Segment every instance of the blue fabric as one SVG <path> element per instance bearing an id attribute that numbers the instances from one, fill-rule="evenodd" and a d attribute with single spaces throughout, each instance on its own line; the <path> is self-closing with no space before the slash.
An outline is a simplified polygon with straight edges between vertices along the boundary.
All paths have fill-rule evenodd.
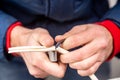
<path id="1" fill-rule="evenodd" d="M 16 19 L 8 15 L 1 11 L 0 12 L 0 58 L 4 57 L 3 56 L 5 44 L 6 37 L 5 33 L 6 35 L 6 31 L 10 25 L 16 21 Z"/>
<path id="2" fill-rule="evenodd" d="M 63 21 L 70 20 L 78 18 L 89 17 L 91 13 L 91 8 L 90 4 L 91 0 L 50 0 L 50 5 L 51 3 L 49 12 L 48 16 L 51 18 L 55 19 L 56 20 Z M 88 9 L 87 10 L 87 11 L 84 10 Z M 88 7 L 89 5 L 89 9 Z"/>
<path id="3" fill-rule="evenodd" d="M 71 21 L 69 20 L 79 19 L 84 20 L 82 19 L 87 19 L 87 20 L 94 16 L 99 15 L 99 17 L 103 16 L 104 14 L 108 9 L 107 0 L 96 0 L 98 1 L 94 0 L 33 0 L 35 1 L 31 0 L 19 0 L 21 1 L 17 0 L 3 0 L 1 1 L 2 3 L 2 9 L 7 12 L 13 16 L 14 16 L 21 20 L 22 22 L 25 19 L 38 15 L 43 15 L 47 17 L 55 20 L 60 22 Z M 101 3 L 100 5 L 99 7 L 99 3 Z M 18 14 L 15 14 L 16 13 Z M 29 15 L 31 16 L 28 16 Z M 27 16 L 29 17 L 26 17 Z"/>
<path id="4" fill-rule="evenodd" d="M 25 65 L 22 59 L 16 58 L 14 58 L 9 62 L 5 59 L 3 55 L 6 52 L 3 52 L 5 44 L 5 37 L 6 31 L 10 25 L 16 21 L 21 21 L 25 27 L 31 28 L 35 28 L 39 26 L 44 28 L 48 30 L 53 38 L 57 35 L 59 34 L 63 34 L 67 31 L 71 29 L 73 26 L 83 24 L 89 23 L 93 23 L 97 21 L 108 19 L 110 19 L 112 20 L 119 25 L 120 25 L 120 10 L 120 0 L 118 3 L 114 8 L 109 11 L 108 7 L 107 0 L 0 0 L 0 70 L 1 68 L 0 75 L 0 80 L 24 80 L 42 80 L 40 79 L 36 79 L 29 74 Z M 64 76 L 63 80 L 89 80 L 89 78 L 87 77 L 82 77 L 77 74 L 75 70 L 71 69 L 68 66 L 65 77 Z M 104 63 L 106 64 L 102 65 L 102 68 L 98 69 L 98 72 L 95 74 L 98 76 L 100 80 L 107 80 L 109 76 L 109 65 L 108 63 Z"/>
<path id="5" fill-rule="evenodd" d="M 118 26 L 119 28 L 120 26 L 120 0 L 118 0 L 118 2 L 116 6 L 114 7 L 103 16 L 102 20 L 107 19 L 113 20 Z"/>

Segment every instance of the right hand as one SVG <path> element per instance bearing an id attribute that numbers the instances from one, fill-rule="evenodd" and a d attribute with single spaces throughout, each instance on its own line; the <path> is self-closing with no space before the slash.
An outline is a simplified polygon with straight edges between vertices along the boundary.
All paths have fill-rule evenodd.
<path id="1" fill-rule="evenodd" d="M 66 65 L 60 62 L 54 63 L 49 60 L 47 54 L 46 54 L 43 52 L 20 52 L 22 53 L 17 53 L 18 55 L 22 57 L 27 67 L 30 74 L 37 78 L 44 78 L 49 75 L 54 75 L 52 76 L 58 77 L 60 78 L 64 76 L 66 69 Z M 48 47 L 53 46 L 54 42 L 53 38 L 50 35 L 48 31 L 42 28 L 28 29 L 22 26 L 17 26 L 12 30 L 11 35 L 11 47 L 24 46 L 40 46 L 40 45 Z"/>

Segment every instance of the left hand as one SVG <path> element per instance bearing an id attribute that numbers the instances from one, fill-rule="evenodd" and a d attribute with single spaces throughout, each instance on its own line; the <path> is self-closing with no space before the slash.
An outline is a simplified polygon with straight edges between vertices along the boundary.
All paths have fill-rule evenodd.
<path id="1" fill-rule="evenodd" d="M 30 74 L 36 78 L 44 78 L 48 76 L 49 75 L 50 75 L 61 78 L 64 76 L 66 69 L 66 65 L 62 63 L 59 61 L 55 63 L 51 62 L 48 58 L 48 55 L 46 53 L 42 52 L 21 52 L 19 53 L 15 53 L 18 55 L 23 58 L 24 61 Z M 12 30 L 11 37 L 11 47 L 22 46 L 44 46 L 49 47 L 53 46 L 54 42 L 53 38 L 51 36 L 47 30 L 43 28 L 41 28 L 29 29 L 23 26 L 17 26 Z"/>
<path id="2" fill-rule="evenodd" d="M 113 48 L 113 41 L 112 37 L 110 33 L 104 26 L 95 24 L 87 24 L 83 25 L 79 25 L 74 27 L 69 31 L 64 34 L 65 35 L 60 35 L 56 36 L 55 40 L 57 41 L 55 42 L 58 42 L 64 39 L 65 39 L 65 40 L 62 45 L 63 48 L 68 50 L 76 47 L 83 46 L 79 48 L 75 50 L 74 50 L 67 54 L 61 55 L 60 58 L 63 63 L 69 63 L 70 67 L 74 69 L 77 69 L 79 75 L 83 76 L 87 76 L 92 74 L 96 72 L 100 65 L 109 57 L 112 52 Z"/>

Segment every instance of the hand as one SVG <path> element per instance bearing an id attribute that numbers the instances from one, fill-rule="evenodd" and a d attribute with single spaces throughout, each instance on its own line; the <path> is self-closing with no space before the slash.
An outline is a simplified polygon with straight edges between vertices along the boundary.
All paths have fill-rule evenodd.
<path id="1" fill-rule="evenodd" d="M 26 53 L 17 53 L 18 55 L 22 57 L 25 62 L 25 64 L 26 64 L 30 74 L 37 78 L 43 78 L 49 75 L 52 75 L 58 77 L 63 77 L 65 72 L 66 67 L 65 64 L 61 63 L 62 62 L 54 63 L 50 61 L 49 60 L 47 54 L 46 54 L 42 52 L 28 52 Z M 11 36 L 11 45 L 12 47 L 21 46 L 40 46 L 40 45 L 48 47 L 52 46 L 54 44 L 54 40 L 53 39 L 50 35 L 48 31 L 42 28 L 31 29 L 27 29 L 27 28 L 20 26 L 15 27 L 12 31 Z"/>
<path id="2" fill-rule="evenodd" d="M 76 48 L 76 47 L 80 47 L 80 48 L 77 48 L 77 49 L 72 51 L 67 54 L 61 55 L 61 61 L 64 63 L 69 63 L 70 67 L 74 69 L 77 69 L 78 74 L 82 76 L 87 76 L 92 74 L 96 72 L 100 65 L 109 57 L 112 52 L 113 48 L 113 42 L 112 37 L 109 31 L 104 27 L 100 25 L 94 24 L 86 24 L 84 25 L 80 25 L 76 26 L 69 31 L 63 35 L 59 35 L 55 37 L 56 42 L 60 41 L 64 39 L 65 39 L 65 40 L 61 46 L 65 49 L 69 50 L 70 49 Z M 81 48 L 80 46 L 82 46 Z"/>

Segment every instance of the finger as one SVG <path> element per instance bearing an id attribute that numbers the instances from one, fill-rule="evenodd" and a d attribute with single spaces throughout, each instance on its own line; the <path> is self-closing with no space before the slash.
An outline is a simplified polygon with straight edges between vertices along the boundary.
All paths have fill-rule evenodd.
<path id="1" fill-rule="evenodd" d="M 71 30 L 67 32 L 63 35 L 59 35 L 55 37 L 55 41 L 58 42 L 67 38 L 77 33 L 79 33 L 85 31 L 87 29 L 86 25 L 76 25 L 78 26 L 74 26 Z"/>
<path id="2" fill-rule="evenodd" d="M 62 63 L 58 62 L 60 63 L 53 63 L 49 61 L 45 61 L 45 62 L 41 64 L 43 64 L 41 68 L 39 64 L 39 66 L 41 69 L 50 74 L 57 77 L 62 78 L 64 76 L 66 69 L 66 65 Z"/>
<path id="3" fill-rule="evenodd" d="M 68 50 L 69 49 L 75 48 L 81 46 L 82 46 L 92 41 L 93 40 L 93 36 L 89 35 L 88 37 L 88 34 L 86 32 L 82 32 L 82 33 L 75 34 L 65 39 L 62 45 L 63 48 Z"/>
<path id="4" fill-rule="evenodd" d="M 99 58 L 99 54 L 96 54 L 82 61 L 74 62 L 76 63 L 71 63 L 69 64 L 71 68 L 79 70 L 86 70 L 93 66 L 95 63 L 100 61 Z"/>
<path id="5" fill-rule="evenodd" d="M 65 39 L 66 38 L 62 35 L 58 35 L 55 37 L 55 41 L 58 42 L 59 42 Z"/>
<path id="6" fill-rule="evenodd" d="M 95 36 L 93 36 L 94 34 L 93 33 L 89 33 L 89 37 L 88 35 L 88 31 L 86 30 L 87 31 L 77 32 L 79 33 L 74 33 L 74 35 L 72 35 L 66 38 L 66 36 L 65 39 L 62 45 L 63 48 L 68 50 L 69 49 L 75 48 L 81 46 L 82 46 L 88 43 L 93 40 Z M 61 37 L 59 36 L 55 38 L 59 38 Z M 64 38 L 63 36 L 61 39 L 63 40 Z M 79 31 L 79 30 L 78 29 L 78 31 Z M 67 33 L 66 32 L 66 34 L 67 34 Z"/>
<path id="7" fill-rule="evenodd" d="M 29 72 L 31 75 L 37 78 L 44 78 L 49 75 L 49 74 L 42 70 L 32 65 L 30 64 L 32 63 L 28 63 L 30 62 L 26 60 L 28 59 L 23 58 L 25 62 Z"/>
<path id="8" fill-rule="evenodd" d="M 70 63 L 84 60 L 84 59 L 88 58 L 96 53 L 97 53 L 97 52 L 99 49 L 99 45 L 95 45 L 97 44 L 95 40 L 95 42 L 93 41 L 89 43 L 80 48 L 70 52 L 67 54 L 61 55 L 60 58 L 63 63 Z"/>
<path id="9" fill-rule="evenodd" d="M 39 42 L 40 44 L 45 46 L 48 47 L 53 45 L 54 43 L 54 42 L 53 38 L 52 38 L 47 30 L 41 28 L 37 28 L 36 30 L 35 28 L 32 38 L 36 40 L 35 41 Z"/>
<path id="10" fill-rule="evenodd" d="M 47 34 L 41 33 L 43 34 L 40 34 L 44 36 L 39 37 L 39 41 L 41 44 L 42 45 L 47 46 L 45 47 L 49 47 L 53 45 L 54 44 L 54 40 L 53 39 L 50 35 L 51 34 Z"/>
<path id="11" fill-rule="evenodd" d="M 48 76 L 49 74 L 36 67 L 31 67 L 33 68 L 28 68 L 30 74 L 36 78 L 44 78 Z"/>
<path id="12" fill-rule="evenodd" d="M 46 72 L 47 73 L 57 77 L 61 77 L 60 78 L 64 76 L 66 69 L 66 65 L 60 62 L 56 63 L 51 62 L 48 58 L 48 56 L 44 53 L 34 53 L 35 58 L 34 56 L 35 60 L 34 58 L 31 63 L 32 63 L 32 65 Z M 31 56 L 32 56 L 32 55 L 31 54 Z M 59 74 L 58 75 L 58 73 L 59 73 Z"/>
<path id="13" fill-rule="evenodd" d="M 82 76 L 88 76 L 94 74 L 102 63 L 100 62 L 98 62 L 95 64 L 90 68 L 86 70 L 77 70 L 78 74 Z"/>

